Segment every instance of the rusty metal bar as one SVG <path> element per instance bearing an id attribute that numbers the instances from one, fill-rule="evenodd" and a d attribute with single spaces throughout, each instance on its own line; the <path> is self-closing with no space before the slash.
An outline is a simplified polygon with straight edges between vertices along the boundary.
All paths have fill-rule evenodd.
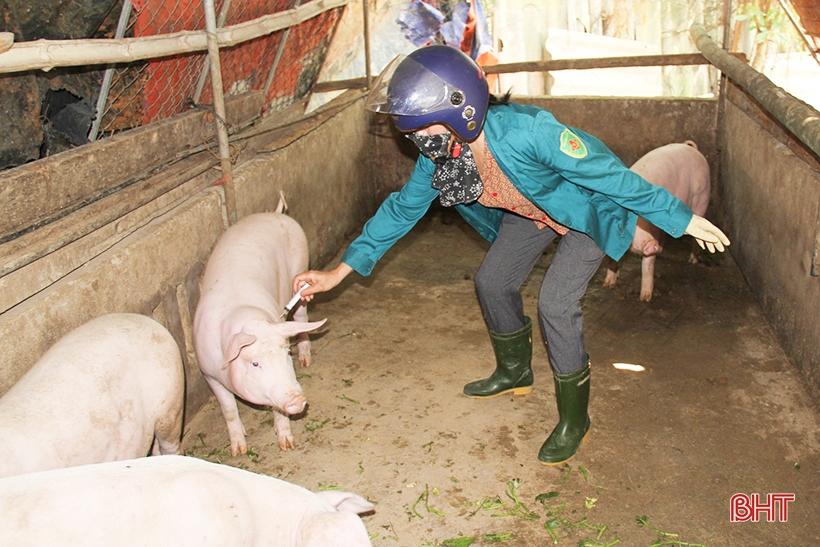
<path id="1" fill-rule="evenodd" d="M 105 107 L 113 78 L 115 69 L 110 67 L 105 70 L 96 107 L 96 115 L 88 136 L 88 141 L 95 141 L 98 135 Z M 116 39 L 124 38 L 132 10 L 132 5 L 130 0 L 124 0 L 115 35 Z"/>
<path id="2" fill-rule="evenodd" d="M 702 54 L 669 54 L 659 55 L 616 57 L 593 59 L 569 59 L 499 64 L 482 67 L 486 74 L 499 74 L 504 73 L 591 69 L 625 67 L 642 67 L 711 64 Z M 315 83 L 311 91 L 318 93 L 354 88 L 369 87 L 369 83 L 366 77 Z M 731 53 L 730 55 L 745 61 L 745 55 L 741 53 Z"/>
<path id="3" fill-rule="evenodd" d="M 370 41 L 368 0 L 362 0 L 363 6 L 363 16 L 364 38 L 365 70 L 366 87 L 369 89 L 372 83 L 371 64 Z"/>
<path id="4" fill-rule="evenodd" d="M 264 89 L 265 104 L 263 108 L 266 112 L 269 107 L 267 97 L 274 78 L 275 73 L 277 69 L 287 41 L 290 33 L 291 28 L 289 26 L 283 33 L 280 43 L 273 61 L 271 65 Z M 294 9 L 300 5 L 301 0 L 296 0 L 294 7 Z"/>

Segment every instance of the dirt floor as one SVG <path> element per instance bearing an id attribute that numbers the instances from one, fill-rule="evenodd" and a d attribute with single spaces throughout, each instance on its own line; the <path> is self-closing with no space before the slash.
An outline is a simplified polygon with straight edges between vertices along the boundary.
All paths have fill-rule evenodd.
<path id="1" fill-rule="evenodd" d="M 311 319 L 329 318 L 327 325 L 313 335 L 313 366 L 296 371 L 309 402 L 308 410 L 292 422 L 297 449 L 285 453 L 278 449 L 270 412 L 245 405 L 240 408 L 248 432 L 249 456 L 231 457 L 224 420 L 214 399 L 187 423 L 183 446 L 185 453 L 281 478 L 313 490 L 337 488 L 361 494 L 376 504 L 376 512 L 362 517 L 376 546 L 474 546 L 503 545 L 627 546 L 790 547 L 820 545 L 820 417 L 729 255 L 713 256 L 700 265 L 687 264 L 689 241 L 670 241 L 656 264 L 655 296 L 649 304 L 638 300 L 640 260 L 633 255 L 624 263 L 617 289 L 603 289 L 604 267 L 595 275 L 584 300 L 586 341 L 592 362 L 591 432 L 577 456 L 561 467 L 541 466 L 535 456 L 557 418 L 551 373 L 536 325 L 534 355 L 535 389 L 529 396 L 474 400 L 460 394 L 464 383 L 487 376 L 495 366 L 490 343 L 471 282 L 488 246 L 456 214 L 434 210 L 384 257 L 371 277 L 350 276 L 340 287 L 310 303 Z M 730 498 L 735 494 L 794 493 L 785 522 L 730 523 Z M 522 288 L 527 315 L 536 318 L 536 294 L 553 249 L 549 249 Z M 616 370 L 614 361 L 644 365 L 645 373 Z"/>

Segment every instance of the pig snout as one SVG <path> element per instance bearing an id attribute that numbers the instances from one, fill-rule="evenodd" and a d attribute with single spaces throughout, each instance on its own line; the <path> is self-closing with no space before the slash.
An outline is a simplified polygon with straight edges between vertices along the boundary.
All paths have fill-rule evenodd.
<path id="1" fill-rule="evenodd" d="M 283 409 L 287 415 L 296 415 L 302 413 L 305 409 L 307 402 L 306 397 L 302 394 L 298 394 L 290 399 L 284 406 Z"/>

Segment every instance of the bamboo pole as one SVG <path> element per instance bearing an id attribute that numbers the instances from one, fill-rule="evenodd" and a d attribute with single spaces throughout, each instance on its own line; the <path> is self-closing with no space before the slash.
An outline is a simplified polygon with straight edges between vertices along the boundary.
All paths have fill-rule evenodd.
<path id="1" fill-rule="evenodd" d="M 46 71 L 56 67 L 127 63 L 145 59 L 152 59 L 208 50 L 208 40 L 206 31 L 182 31 L 174 33 L 149 37 L 114 39 L 54 40 L 40 40 L 15 44 L 7 51 L 0 54 L 0 74 L 40 69 Z M 282 29 L 297 25 L 327 11 L 346 5 L 350 0 L 314 0 L 296 8 L 269 15 L 218 30 L 217 39 L 219 47 L 226 48 L 261 37 Z"/>
<path id="2" fill-rule="evenodd" d="M 194 104 L 199 104 L 209 72 L 209 68 L 210 64 L 208 58 L 206 56 L 194 94 L 193 98 Z M 220 14 L 216 24 L 218 28 L 224 27 L 231 4 L 231 0 L 225 0 L 222 6 Z"/>
<path id="3" fill-rule="evenodd" d="M 691 27 L 691 33 L 698 48 L 712 64 L 748 93 L 795 136 L 820 157 L 820 115 L 818 111 L 793 97 L 758 71 L 722 50 L 708 35 L 704 27 L 698 23 Z"/>
<path id="4" fill-rule="evenodd" d="M 0 53 L 7 51 L 13 46 L 14 42 L 14 37 L 13 33 L 7 32 L 0 32 Z"/>
<path id="5" fill-rule="evenodd" d="M 203 5 L 205 12 L 206 29 L 208 40 L 208 55 L 212 84 L 213 104 L 218 141 L 219 156 L 222 175 L 221 183 L 224 189 L 228 221 L 229 226 L 237 222 L 235 192 L 232 175 L 232 169 L 225 108 L 216 21 L 214 0 L 204 0 Z"/>

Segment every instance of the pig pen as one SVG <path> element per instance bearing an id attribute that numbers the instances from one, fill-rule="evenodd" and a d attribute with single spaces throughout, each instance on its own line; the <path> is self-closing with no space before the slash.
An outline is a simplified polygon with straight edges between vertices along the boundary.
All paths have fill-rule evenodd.
<path id="1" fill-rule="evenodd" d="M 820 465 L 820 422 L 815 408 L 765 320 L 739 270 L 728 254 L 707 256 L 697 265 L 688 264 L 689 240 L 670 240 L 657 262 L 654 300 L 639 302 L 640 259 L 627 256 L 616 289 L 602 288 L 606 266 L 601 266 L 583 300 L 586 337 L 592 365 L 591 432 L 577 456 L 562 466 L 539 465 L 537 451 L 557 419 L 551 373 L 536 325 L 534 332 L 535 391 L 528 396 L 474 400 L 461 395 L 462 385 L 492 372 L 492 350 L 471 280 L 488 245 L 453 211 L 435 208 L 381 260 L 370 277 L 351 275 L 335 290 L 319 296 L 308 306 L 311 320 L 328 318 L 327 324 L 312 336 L 313 365 L 296 371 L 308 400 L 308 410 L 291 421 L 297 449 L 280 452 L 270 410 L 239 404 L 248 435 L 249 454 L 232 458 L 224 420 L 213 398 L 188 421 L 182 442 L 185 454 L 277 477 L 316 490 L 335 488 L 359 493 L 377 505 L 374 513 L 363 518 L 375 546 L 455 546 L 478 545 L 604 545 L 805 546 L 818 544 L 817 470 Z M 786 522 L 730 523 L 730 497 L 740 493 L 795 493 Z M 536 296 L 554 245 L 543 256 L 521 290 L 527 314 L 536 317 Z M 616 361 L 644 365 L 646 372 L 616 370 Z"/>
<path id="2" fill-rule="evenodd" d="M 628 165 L 656 145 L 694 139 L 712 166 L 713 196 L 708 215 L 734 239 L 728 254 L 707 257 L 703 265 L 688 265 L 689 242 L 669 241 L 656 266 L 656 294 L 651 303 L 638 302 L 639 260 L 626 260 L 617 290 L 603 289 L 603 265 L 585 297 L 587 341 L 592 358 L 592 432 L 576 458 L 554 469 L 538 464 L 535 453 L 557 418 L 546 355 L 535 331 L 535 392 L 525 397 L 477 401 L 460 396 L 463 383 L 488 375 L 494 363 L 471 280 L 487 246 L 451 211 L 435 209 L 381 261 L 372 277 L 354 277 L 310 305 L 311 318 L 330 320 L 313 338 L 314 365 L 298 372 L 310 407 L 293 422 L 296 450 L 280 452 L 268 410 L 242 406 L 251 453 L 231 458 L 224 420 L 198 369 L 192 346 L 190 321 L 199 298 L 198 282 L 211 249 L 228 224 L 229 209 L 212 151 L 200 147 L 210 134 L 211 112 L 197 110 L 2 173 L 5 207 L 0 327 L 0 392 L 7 391 L 60 335 L 104 313 L 129 312 L 152 316 L 169 329 L 183 353 L 186 379 L 184 453 L 278 477 L 314 490 L 335 487 L 360 493 L 376 503 L 376 512 L 363 518 L 376 546 L 493 544 L 626 545 L 817 545 L 818 414 L 811 397 L 817 339 L 802 334 L 816 331 L 816 277 L 809 277 L 805 248 L 813 246 L 818 164 L 790 154 L 799 148 L 759 128 L 755 105 L 731 93 L 725 121 L 732 138 L 721 137 L 717 100 L 666 99 L 517 98 L 546 107 L 560 120 L 600 136 Z M 253 92 L 230 98 L 227 115 L 236 131 L 235 207 L 239 217 L 276 208 L 280 189 L 311 242 L 311 267 L 329 268 L 385 195 L 402 185 L 413 164 L 412 145 L 365 115 L 361 93 L 350 92 L 324 110 L 304 117 L 301 104 L 260 122 L 261 96 Z M 735 494 L 794 493 L 786 522 L 730 523 L 730 499 Z M 528 312 L 534 316 L 536 291 L 549 257 L 545 256 L 523 289 Z M 622 361 L 646 366 L 644 373 L 617 372 L 611 364 Z"/>

